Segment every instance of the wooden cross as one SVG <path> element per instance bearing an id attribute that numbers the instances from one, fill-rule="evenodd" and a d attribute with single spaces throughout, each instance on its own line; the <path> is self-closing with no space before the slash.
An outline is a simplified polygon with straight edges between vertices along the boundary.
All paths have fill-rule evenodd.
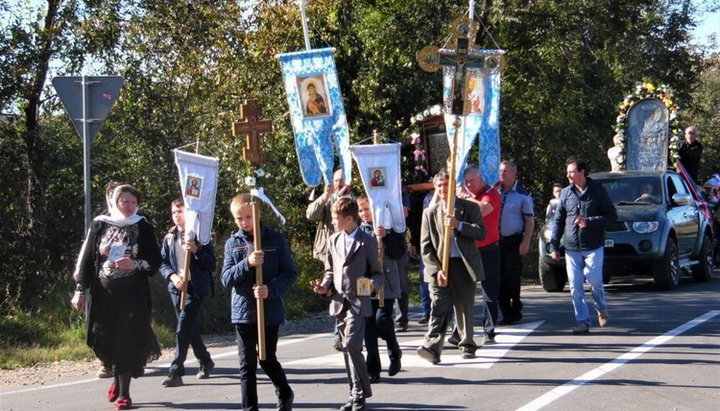
<path id="1" fill-rule="evenodd" d="M 236 122 L 232 124 L 232 128 L 233 136 L 237 136 L 246 135 L 246 147 L 243 147 L 243 159 L 249 162 L 254 166 L 259 166 L 263 161 L 263 156 L 260 141 L 260 134 L 272 132 L 272 122 L 269 120 L 260 120 L 262 113 L 261 107 L 256 99 L 247 99 L 240 106 L 240 110 L 241 122 Z"/>
<path id="2" fill-rule="evenodd" d="M 453 83 L 454 81 L 451 112 L 447 114 L 464 115 L 469 114 L 470 108 L 466 101 L 467 92 L 466 72 L 467 68 L 482 68 L 484 63 L 484 55 L 472 51 L 478 46 L 474 42 L 475 33 L 477 29 L 477 23 L 465 17 L 460 17 L 452 23 L 452 34 L 454 42 L 454 48 L 446 48 L 440 49 L 435 46 L 427 46 L 418 52 L 417 58 L 420 65 L 425 71 L 433 72 L 438 70 L 443 66 L 452 66 L 456 68 Z"/>

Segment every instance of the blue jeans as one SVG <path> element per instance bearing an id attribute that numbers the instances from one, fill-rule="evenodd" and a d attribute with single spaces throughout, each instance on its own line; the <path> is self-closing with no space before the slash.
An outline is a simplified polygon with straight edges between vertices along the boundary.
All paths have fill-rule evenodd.
<path id="1" fill-rule="evenodd" d="M 421 258 L 419 261 L 419 290 L 420 298 L 422 313 L 424 318 L 429 318 L 431 310 L 431 300 L 428 283 L 424 281 L 424 265 Z"/>
<path id="2" fill-rule="evenodd" d="M 189 295 L 186 296 L 186 303 L 184 311 L 179 309 L 180 295 L 174 293 L 170 293 L 171 300 L 177 317 L 176 342 L 175 356 L 170 367 L 169 372 L 181 376 L 185 375 L 184 363 L 187 357 L 189 346 L 192 346 L 195 357 L 202 362 L 206 362 L 211 359 L 210 355 L 202 339 L 199 329 L 199 314 L 203 298 Z"/>
<path id="3" fill-rule="evenodd" d="M 607 305 L 604 293 L 603 276 L 603 265 L 604 251 L 603 246 L 592 250 L 586 250 L 576 251 L 566 250 L 566 270 L 571 289 L 572 302 L 575 314 L 575 318 L 578 323 L 582 322 L 590 325 L 589 312 L 585 296 L 583 284 L 586 279 L 590 286 L 595 308 L 598 312 L 607 310 Z"/>

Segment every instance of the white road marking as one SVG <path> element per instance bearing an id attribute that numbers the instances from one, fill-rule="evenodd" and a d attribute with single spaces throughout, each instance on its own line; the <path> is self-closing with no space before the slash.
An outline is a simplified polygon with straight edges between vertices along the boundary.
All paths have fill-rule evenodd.
<path id="1" fill-rule="evenodd" d="M 45 385 L 29 388 L 16 390 L 12 391 L 0 392 L 0 397 L 3 396 L 23 393 L 76 385 L 94 382 L 100 379 L 96 377 L 94 378 L 62 383 Z M 327 333 L 319 333 L 301 337 L 294 336 L 284 337 L 278 342 L 278 346 L 282 346 L 294 344 L 321 337 L 324 337 L 330 335 Z M 237 356 L 237 349 L 228 351 L 215 354 L 213 354 L 211 358 L 222 358 L 234 356 Z M 149 370 L 167 368 L 172 364 L 170 363 L 166 363 L 164 364 L 150 364 L 145 368 Z"/>
<path id="2" fill-rule="evenodd" d="M 500 359 L 515 345 L 521 341 L 545 321 L 536 322 L 520 324 L 514 327 L 503 327 L 496 336 L 497 344 L 484 346 L 476 352 L 476 357 L 472 359 L 462 359 L 458 350 L 450 349 L 445 349 L 441 357 L 441 363 L 434 365 L 419 357 L 415 351 L 423 343 L 423 339 L 401 342 L 400 346 L 403 351 L 402 364 L 404 368 L 451 367 L 474 368 L 487 369 Z M 344 367 L 344 361 L 341 353 L 333 353 L 333 354 L 310 358 L 301 359 L 288 362 L 283 365 L 292 366 L 303 365 L 316 367 L 321 366 Z M 474 336 L 478 342 L 483 338 L 482 331 Z M 381 347 L 381 356 L 386 355 L 386 349 Z"/>
<path id="3" fill-rule="evenodd" d="M 538 410 L 585 384 L 590 383 L 595 380 L 629 362 L 656 347 L 666 343 L 673 338 L 702 323 L 720 315 L 720 310 L 709 311 L 709 312 L 690 321 L 660 336 L 654 338 L 624 354 L 611 361 L 596 368 L 546 393 L 517 410 L 522 411 Z"/>

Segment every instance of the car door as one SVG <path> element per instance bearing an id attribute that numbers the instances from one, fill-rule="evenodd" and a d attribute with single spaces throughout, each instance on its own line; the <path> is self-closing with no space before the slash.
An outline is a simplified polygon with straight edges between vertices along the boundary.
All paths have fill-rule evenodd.
<path id="1" fill-rule="evenodd" d="M 689 205 L 678 205 L 672 202 L 672 195 L 676 193 L 691 195 L 686 185 L 678 175 L 671 174 L 667 176 L 668 191 L 670 204 L 670 208 L 668 212 L 668 218 L 672 220 L 678 237 L 678 248 L 680 255 L 684 257 L 690 255 L 693 251 L 699 227 L 699 220 L 698 209 L 693 199 Z"/>

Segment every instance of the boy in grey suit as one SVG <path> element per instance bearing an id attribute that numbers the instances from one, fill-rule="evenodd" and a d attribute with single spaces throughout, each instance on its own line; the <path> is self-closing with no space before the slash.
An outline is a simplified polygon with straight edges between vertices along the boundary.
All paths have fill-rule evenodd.
<path id="1" fill-rule="evenodd" d="M 341 197 L 332 205 L 332 222 L 336 231 L 328 240 L 324 279 L 314 287 L 315 292 L 331 296 L 329 314 L 336 317 L 337 326 L 342 340 L 344 357 L 350 391 L 350 400 L 339 409 L 349 411 L 365 410 L 365 399 L 372 396 L 372 392 L 364 357 L 362 353 L 365 330 L 365 319 L 372 314 L 371 292 L 379 289 L 382 283 L 382 274 L 377 254 L 377 243 L 374 237 L 360 230 L 358 224 L 358 206 L 356 201 L 349 197 Z"/>
<path id="2" fill-rule="evenodd" d="M 419 356 L 435 364 L 439 363 L 448 324 L 448 310 L 454 308 L 460 335 L 459 348 L 464 359 L 474 358 L 477 346 L 473 339 L 473 311 L 476 282 L 484 280 L 484 273 L 480 254 L 474 241 L 485 239 L 486 233 L 479 207 L 475 203 L 460 199 L 448 199 L 448 189 L 449 175 L 444 169 L 435 175 L 433 182 L 440 200 L 423 211 L 421 230 L 421 249 L 422 259 L 425 266 L 424 275 L 429 285 L 431 297 L 431 315 L 424 344 L 417 350 Z M 442 257 L 444 249 L 443 237 L 445 228 L 452 229 L 449 273 L 443 272 Z M 455 201 L 455 216 L 446 215 L 448 201 Z"/>

